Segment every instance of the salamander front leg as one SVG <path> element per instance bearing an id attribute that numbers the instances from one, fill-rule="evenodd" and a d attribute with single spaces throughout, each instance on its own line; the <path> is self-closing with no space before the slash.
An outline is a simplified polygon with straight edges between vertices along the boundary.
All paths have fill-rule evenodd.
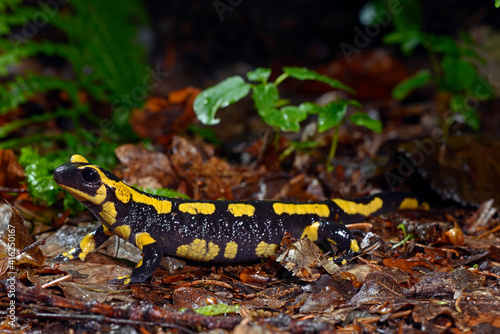
<path id="1" fill-rule="evenodd" d="M 161 260 L 163 256 L 163 252 L 159 244 L 155 242 L 150 244 L 144 245 L 142 249 L 143 253 L 143 257 L 137 264 L 135 268 L 132 272 L 130 276 L 119 277 L 111 281 L 110 284 L 122 284 L 127 285 L 131 283 L 139 283 L 143 282 L 153 275 L 153 274 L 159 265 Z"/>
<path id="2" fill-rule="evenodd" d="M 91 252 L 95 250 L 105 242 L 112 235 L 109 230 L 102 225 L 92 232 L 87 234 L 80 242 L 78 245 L 67 252 L 65 252 L 55 257 L 54 260 L 59 261 L 64 261 L 66 262 L 73 259 L 77 257 L 84 261 L 87 255 Z"/>
<path id="3" fill-rule="evenodd" d="M 319 234 L 326 236 L 324 240 L 330 243 L 335 245 L 340 251 L 347 251 L 341 256 L 340 256 L 333 260 L 337 263 L 345 264 L 346 261 L 350 259 L 356 254 L 360 251 L 357 241 L 353 236 L 350 230 L 344 225 L 340 223 L 336 222 L 326 222 L 321 225 L 320 229 Z"/>

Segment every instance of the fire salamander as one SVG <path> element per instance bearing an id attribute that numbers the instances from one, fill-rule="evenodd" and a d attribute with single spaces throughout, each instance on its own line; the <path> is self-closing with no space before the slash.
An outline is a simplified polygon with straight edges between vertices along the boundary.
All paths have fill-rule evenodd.
<path id="1" fill-rule="evenodd" d="M 402 193 L 382 193 L 369 197 L 346 200 L 336 199 L 310 203 L 299 203 L 275 201 L 216 201 L 179 199 L 156 196 L 138 190 L 124 183 L 112 173 L 88 162 L 85 158 L 79 155 L 73 155 L 69 162 L 58 167 L 54 174 L 54 180 L 83 204 L 99 219 L 102 225 L 84 237 L 76 247 L 58 256 L 56 260 L 84 259 L 88 253 L 95 250 L 112 235 L 116 235 L 137 246 L 144 255 L 130 276 L 115 278 L 112 283 L 140 283 L 149 278 L 157 268 L 163 255 L 173 256 L 196 261 L 215 263 L 230 263 L 250 261 L 268 257 L 276 252 L 286 231 L 296 238 L 307 238 L 324 246 L 332 243 L 346 253 L 343 258 L 349 258 L 359 251 L 358 244 L 344 224 L 362 221 L 365 217 L 399 209 L 426 209 L 429 205 Z"/>

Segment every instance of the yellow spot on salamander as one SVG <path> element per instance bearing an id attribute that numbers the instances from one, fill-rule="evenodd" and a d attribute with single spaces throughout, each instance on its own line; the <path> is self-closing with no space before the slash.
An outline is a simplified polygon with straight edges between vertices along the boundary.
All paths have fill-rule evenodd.
<path id="1" fill-rule="evenodd" d="M 129 203 L 132 197 L 131 190 L 131 188 L 120 182 L 109 180 L 111 182 L 107 182 L 108 186 L 111 186 L 115 191 L 115 195 L 118 200 L 123 203 Z"/>
<path id="2" fill-rule="evenodd" d="M 276 244 L 269 244 L 263 241 L 257 245 L 257 246 L 255 250 L 257 256 L 262 257 L 268 257 L 271 255 L 275 254 L 278 248 L 278 245 Z"/>
<path id="3" fill-rule="evenodd" d="M 158 214 L 170 213 L 172 208 L 172 203 L 167 200 L 160 200 L 139 192 L 125 184 L 121 182 L 120 186 L 122 192 L 128 191 L 131 195 L 133 201 L 137 203 L 141 203 L 152 206 L 156 210 Z"/>
<path id="4" fill-rule="evenodd" d="M 357 203 L 352 201 L 340 199 L 333 199 L 332 201 L 336 204 L 345 212 L 352 215 L 357 214 L 368 216 L 380 209 L 383 205 L 383 201 L 378 197 L 374 197 L 371 202 L 365 204 L 361 203 Z"/>
<path id="5" fill-rule="evenodd" d="M 353 252 L 358 253 L 360 250 L 359 246 L 357 242 L 357 240 L 353 239 L 352 239 L 350 244 L 350 248 Z"/>
<path id="6" fill-rule="evenodd" d="M 100 215 L 108 225 L 113 225 L 116 221 L 117 212 L 115 206 L 113 202 L 107 202 L 103 204 L 103 208 L 100 214 Z"/>
<path id="7" fill-rule="evenodd" d="M 89 201 L 97 205 L 101 204 L 106 198 L 107 194 L 106 188 L 104 184 L 99 187 L 95 195 L 93 195 L 89 194 L 77 189 L 61 184 L 59 184 L 60 187 L 66 190 L 72 194 L 77 200 L 82 201 Z"/>
<path id="8" fill-rule="evenodd" d="M 331 243 L 336 246 L 337 246 L 337 242 L 332 239 L 328 238 L 327 237 L 327 241 Z"/>
<path id="9" fill-rule="evenodd" d="M 113 233 L 104 225 L 102 225 L 103 229 L 105 235 L 109 236 L 113 236 Z"/>
<path id="10" fill-rule="evenodd" d="M 186 245 L 182 245 L 178 247 L 176 252 L 177 256 L 197 261 L 209 261 L 215 258 L 218 254 L 220 249 L 219 246 L 211 242 L 207 243 L 204 239 L 196 239 L 190 244 Z"/>
<path id="11" fill-rule="evenodd" d="M 325 204 L 321 204 L 317 203 L 313 204 L 297 204 L 283 203 L 277 202 L 273 204 L 273 208 L 276 214 L 280 215 L 286 213 L 292 215 L 298 215 L 313 214 L 317 215 L 321 217 L 327 217 L 330 215 L 330 211 L 329 207 Z"/>
<path id="12" fill-rule="evenodd" d="M 130 280 L 130 275 L 126 276 L 123 276 L 117 277 L 117 279 L 122 280 L 123 280 L 123 284 L 126 285 L 128 285 L 130 283 L 131 279 Z"/>
<path id="13" fill-rule="evenodd" d="M 410 209 L 429 210 L 429 204 L 423 201 L 420 205 L 418 199 L 414 198 L 405 198 L 401 203 L 398 209 L 401 210 Z"/>
<path id="14" fill-rule="evenodd" d="M 89 163 L 83 156 L 76 154 L 74 155 L 72 155 L 70 159 L 70 162 L 75 163 Z"/>
<path id="15" fill-rule="evenodd" d="M 255 207 L 249 204 L 235 203 L 233 203 L 228 205 L 228 211 L 236 217 L 240 217 L 245 215 L 249 216 L 253 216 L 253 215 L 255 211 Z"/>
<path id="16" fill-rule="evenodd" d="M 318 229 L 320 225 L 319 221 L 314 223 L 304 228 L 303 232 L 300 238 L 302 238 L 301 239 L 306 237 L 312 241 L 314 242 L 318 240 Z"/>
<path id="17" fill-rule="evenodd" d="M 67 252 L 62 253 L 63 256 L 69 258 L 71 261 L 74 257 L 73 253 L 74 254 L 76 250 L 76 248 L 73 248 L 71 249 Z"/>
<path id="18" fill-rule="evenodd" d="M 182 212 L 189 213 L 194 215 L 198 214 L 202 214 L 209 215 L 214 213 L 215 211 L 215 206 L 213 203 L 195 202 L 188 202 L 186 203 L 181 203 L 179 206 L 179 210 Z"/>
<path id="19" fill-rule="evenodd" d="M 113 233 L 117 235 L 125 240 L 128 240 L 131 232 L 131 230 L 130 226 L 126 225 L 121 225 L 114 228 Z"/>
<path id="20" fill-rule="evenodd" d="M 224 257 L 228 259 L 234 259 L 237 253 L 238 249 L 238 244 L 235 242 L 232 241 L 227 243 L 225 249 L 224 253 Z"/>
<path id="21" fill-rule="evenodd" d="M 136 268 L 137 268 L 141 267 L 143 263 L 143 259 L 142 259 L 136 264 Z"/>
<path id="22" fill-rule="evenodd" d="M 95 241 L 93 233 L 89 233 L 82 239 L 79 245 L 82 251 L 80 252 L 79 257 L 82 261 L 84 260 L 88 253 L 89 253 L 95 250 Z"/>
<path id="23" fill-rule="evenodd" d="M 171 212 L 172 204 L 170 201 L 166 200 L 159 200 L 155 199 L 155 203 L 153 204 L 152 204 L 155 208 L 158 214 L 162 214 Z"/>
<path id="24" fill-rule="evenodd" d="M 141 233 L 136 234 L 135 239 L 135 243 L 138 248 L 142 251 L 143 247 L 145 246 L 156 242 L 156 240 L 151 237 L 149 233 L 145 232 L 141 232 Z"/>

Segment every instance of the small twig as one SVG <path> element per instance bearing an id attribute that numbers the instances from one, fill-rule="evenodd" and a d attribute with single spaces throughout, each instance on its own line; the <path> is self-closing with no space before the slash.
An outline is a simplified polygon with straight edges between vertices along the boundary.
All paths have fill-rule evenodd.
<path id="1" fill-rule="evenodd" d="M 195 332 L 183 327 L 173 324 L 168 323 L 140 321 L 127 319 L 119 319 L 108 317 L 101 315 L 77 314 L 63 314 L 41 313 L 18 313 L 15 317 L 23 318 L 46 319 L 69 320 L 69 321 L 74 320 L 95 321 L 100 323 L 105 322 L 113 323 L 118 324 L 136 326 L 147 326 L 158 327 L 158 326 L 167 328 L 180 330 L 180 331 L 185 333 L 194 334 Z M 7 311 L 0 311 L 0 315 L 8 315 Z"/>
<path id="2" fill-rule="evenodd" d="M 40 240 L 42 241 L 37 241 L 31 244 L 19 251 L 19 254 L 21 254 L 28 251 L 33 248 L 38 246 L 45 245 L 46 241 L 44 240 Z"/>
<path id="3" fill-rule="evenodd" d="M 70 274 L 65 276 L 64 276 L 57 279 L 51 281 L 45 284 L 41 285 L 41 288 L 45 289 L 53 285 L 61 282 L 68 279 L 73 276 Z"/>
<path id="4" fill-rule="evenodd" d="M 500 231 L 500 225 L 499 225 L 494 228 L 490 230 L 483 233 L 477 237 L 476 238 L 477 240 L 480 239 L 484 238 L 490 235 L 499 231 Z"/>
<path id="5" fill-rule="evenodd" d="M 346 226 L 349 230 L 358 229 L 371 229 L 373 226 L 373 224 L 364 222 L 366 223 L 359 223 L 347 224 Z"/>
<path id="6" fill-rule="evenodd" d="M 433 247 L 417 243 L 415 243 L 415 245 L 421 247 L 425 249 L 435 250 L 439 250 L 441 251 L 453 253 L 458 257 L 460 256 L 459 252 L 455 250 L 446 248 L 437 247 Z"/>
<path id="7" fill-rule="evenodd" d="M 392 319 L 410 315 L 412 312 L 412 310 L 406 310 L 404 311 L 396 312 L 392 314 L 387 318 Z M 360 323 L 365 324 L 371 324 L 380 321 L 381 317 L 382 316 L 378 316 L 376 317 L 372 317 L 361 319 L 359 321 Z"/>
<path id="8" fill-rule="evenodd" d="M 19 302 L 23 302 L 27 303 L 34 302 L 66 309 L 74 309 L 79 311 L 90 312 L 114 319 L 130 319 L 134 321 L 144 321 L 143 318 L 154 322 L 156 324 L 172 324 L 176 326 L 197 328 L 202 327 L 210 329 L 220 328 L 225 329 L 232 329 L 241 321 L 241 317 L 205 316 L 189 312 L 183 313 L 167 311 L 150 303 L 133 302 L 127 305 L 127 307 L 111 305 L 94 301 L 88 302 L 66 298 L 50 293 L 49 291 L 38 286 L 27 287 L 17 279 L 15 285 L 16 298 Z M 4 289 L 8 289 L 8 285 L 4 285 Z"/>

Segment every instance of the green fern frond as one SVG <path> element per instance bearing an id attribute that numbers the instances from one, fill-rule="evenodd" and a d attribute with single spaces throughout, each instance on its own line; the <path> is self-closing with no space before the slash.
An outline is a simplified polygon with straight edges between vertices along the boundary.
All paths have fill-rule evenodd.
<path id="1" fill-rule="evenodd" d="M 136 10 L 141 6 L 138 1 L 117 2 L 109 1 L 89 0 L 72 2 L 76 14 L 65 13 L 56 17 L 51 21 L 53 25 L 66 33 L 70 42 L 78 50 L 78 54 L 70 58 L 77 76 L 84 88 L 93 94 L 96 85 L 104 86 L 108 93 L 108 100 L 120 99 L 121 94 L 128 94 L 136 86 L 141 84 L 146 74 L 144 49 L 138 45 L 131 45 L 131 39 L 137 36 L 137 27 L 130 24 L 131 16 L 137 14 L 135 19 L 145 23 L 144 13 Z"/>
<path id="2" fill-rule="evenodd" d="M 146 23 L 147 19 L 141 3 L 136 0 L 120 2 L 96 0 L 76 1 L 60 7 L 57 12 L 46 3 L 39 2 L 37 7 L 24 5 L 21 0 L 0 0 L 0 76 L 9 76 L 13 68 L 24 60 L 42 54 L 50 56 L 58 56 L 67 61 L 73 67 L 74 83 L 54 77 L 43 79 L 42 75 L 32 76 L 19 76 L 0 85 L 0 113 L 4 113 L 15 108 L 35 94 L 46 92 L 53 89 L 60 89 L 69 93 L 75 102 L 78 89 L 87 91 L 98 101 L 119 101 L 132 92 L 135 87 L 141 87 L 147 75 L 144 48 L 130 43 L 137 35 L 137 22 Z M 26 33 L 26 29 L 33 26 L 33 22 L 39 13 L 44 13 L 50 25 L 66 35 L 65 41 L 40 40 L 39 36 Z M 130 110 L 143 102 L 136 99 L 126 102 Z M 125 120 L 129 117 L 118 117 Z"/>
<path id="3" fill-rule="evenodd" d="M 73 81 L 63 80 L 57 77 L 49 77 L 31 73 L 25 76 L 17 76 L 12 80 L 3 85 L 0 85 L 0 114 L 4 114 L 9 111 L 16 108 L 21 104 L 27 102 L 29 98 L 39 93 L 43 93 L 54 90 L 59 90 L 67 92 L 69 96 L 74 103 L 77 103 L 78 85 Z"/>

